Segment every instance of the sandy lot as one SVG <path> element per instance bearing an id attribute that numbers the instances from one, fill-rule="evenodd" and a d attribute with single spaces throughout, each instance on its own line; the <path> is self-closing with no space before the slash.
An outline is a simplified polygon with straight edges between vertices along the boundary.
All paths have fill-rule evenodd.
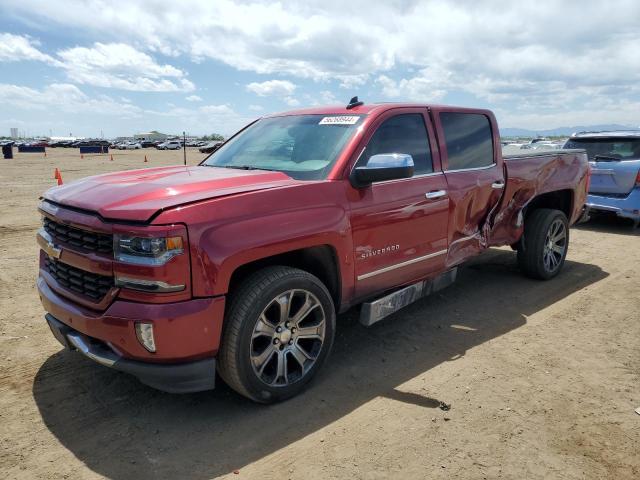
<path id="1" fill-rule="evenodd" d="M 305 479 L 350 478 L 377 479 L 389 478 L 640 479 L 640 416 L 633 411 L 640 406 L 640 231 L 618 222 L 590 223 L 573 230 L 568 261 L 561 276 L 550 282 L 531 281 L 519 275 L 512 250 L 493 249 L 462 269 L 457 284 L 368 329 L 357 324 L 357 311 L 340 316 L 334 352 L 323 372 L 305 394 L 283 404 L 266 407 L 247 402 L 220 383 L 216 391 L 179 396 L 153 391 L 127 376 L 109 370 L 62 349 L 47 329 L 35 288 L 39 194 L 53 184 L 53 168 L 60 168 L 65 182 L 99 172 L 181 163 L 183 152 L 116 152 L 113 158 L 86 155 L 81 161 L 76 150 L 50 149 L 46 158 L 39 154 L 19 154 L 15 160 L 0 160 L 0 479 L 86 478 L 137 479 L 282 478 Z M 197 163 L 204 155 L 189 151 L 189 163 Z M 438 408 L 441 401 L 452 406 L 448 412 Z"/>

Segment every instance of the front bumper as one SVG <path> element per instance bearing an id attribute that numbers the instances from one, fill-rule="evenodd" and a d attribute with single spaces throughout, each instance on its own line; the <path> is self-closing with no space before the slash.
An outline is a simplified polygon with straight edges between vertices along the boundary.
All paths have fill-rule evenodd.
<path id="1" fill-rule="evenodd" d="M 112 349 L 102 342 L 87 336 L 57 320 L 53 315 L 47 314 L 45 318 L 54 335 L 62 345 L 71 350 L 76 350 L 85 356 L 100 364 L 135 376 L 143 383 L 156 389 L 172 393 L 183 393 L 194 392 L 212 389 L 215 387 L 215 372 L 216 362 L 215 358 L 208 358 L 196 361 L 177 364 L 158 364 L 129 360 L 119 355 Z"/>
<path id="2" fill-rule="evenodd" d="M 636 221 L 640 221 L 640 187 L 636 187 L 625 197 L 613 197 L 596 194 L 589 194 L 587 198 L 586 206 L 589 211 L 601 211 L 614 212 L 618 217 L 628 218 Z"/>
<path id="3" fill-rule="evenodd" d="M 52 289 L 42 277 L 38 277 L 37 285 L 41 301 L 48 314 L 46 318 L 56 338 L 66 347 L 80 352 L 99 363 L 134 375 L 147 385 L 169 392 L 191 392 L 214 388 L 215 374 L 215 357 L 219 348 L 226 297 L 210 297 L 166 304 L 148 304 L 119 300 L 114 301 L 104 312 L 97 312 L 74 303 Z M 138 341 L 135 331 L 135 324 L 138 320 L 153 323 L 156 353 L 148 352 Z"/>
<path id="4" fill-rule="evenodd" d="M 88 336 L 103 341 L 125 358 L 156 363 L 173 363 L 189 361 L 216 355 L 219 347 L 225 306 L 225 296 L 193 299 L 186 301 L 163 304 L 150 304 L 115 299 L 104 311 L 95 311 L 73 302 L 54 290 L 43 277 L 39 277 L 37 283 L 41 302 L 45 310 L 67 326 Z M 156 353 L 149 353 L 138 341 L 135 331 L 135 323 L 140 321 L 153 323 L 156 348 Z"/>

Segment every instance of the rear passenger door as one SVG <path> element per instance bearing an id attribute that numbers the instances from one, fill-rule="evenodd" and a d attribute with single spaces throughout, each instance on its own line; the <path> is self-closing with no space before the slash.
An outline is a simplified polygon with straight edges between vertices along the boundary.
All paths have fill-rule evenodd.
<path id="1" fill-rule="evenodd" d="M 495 150 L 500 144 L 496 123 L 492 113 L 488 111 L 450 109 L 432 109 L 432 115 L 435 121 L 442 161 L 451 204 L 451 215 L 448 234 L 449 250 L 446 266 L 453 266 L 483 249 L 484 230 L 487 218 L 497 206 L 505 186 L 501 152 Z"/>
<path id="2" fill-rule="evenodd" d="M 411 155 L 415 166 L 414 177 L 378 182 L 361 189 L 349 187 L 349 197 L 351 208 L 351 224 L 354 243 L 356 298 L 361 299 L 396 286 L 409 283 L 443 270 L 447 246 L 447 230 L 449 205 L 444 176 L 441 170 L 435 137 L 428 119 L 426 108 L 397 108 L 387 112 L 368 129 L 358 150 L 359 158 L 352 168 L 366 164 L 369 158 L 376 154 L 398 153 Z"/>

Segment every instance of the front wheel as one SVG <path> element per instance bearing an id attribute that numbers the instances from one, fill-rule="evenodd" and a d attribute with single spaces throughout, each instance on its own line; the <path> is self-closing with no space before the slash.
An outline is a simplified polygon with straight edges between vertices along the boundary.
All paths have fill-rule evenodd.
<path id="1" fill-rule="evenodd" d="M 537 209 L 526 217 L 523 238 L 519 245 L 517 256 L 520 268 L 527 276 L 542 280 L 547 280 L 556 276 L 560 271 L 565 261 L 569 243 L 569 229 L 567 217 L 563 212 L 553 209 Z"/>
<path id="2" fill-rule="evenodd" d="M 233 295 L 225 322 L 218 362 L 219 373 L 228 385 L 241 394 L 257 402 L 270 403 L 280 401 L 300 393 L 320 368 L 326 359 L 333 343 L 335 327 L 335 311 L 332 299 L 327 289 L 318 278 L 302 270 L 281 266 L 274 266 L 258 271 L 247 278 Z"/>

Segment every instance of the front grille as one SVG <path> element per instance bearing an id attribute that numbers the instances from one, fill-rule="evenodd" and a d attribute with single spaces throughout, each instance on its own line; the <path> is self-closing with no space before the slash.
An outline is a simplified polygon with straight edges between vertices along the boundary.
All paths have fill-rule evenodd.
<path id="1" fill-rule="evenodd" d="M 113 250 L 113 237 L 109 234 L 98 233 L 73 227 L 59 223 L 45 216 L 43 223 L 45 231 L 50 235 L 59 243 L 66 244 L 86 250 L 99 253 L 112 254 Z"/>
<path id="2" fill-rule="evenodd" d="M 113 277 L 91 273 L 71 266 L 47 256 L 44 261 L 46 271 L 60 284 L 72 291 L 78 293 L 87 297 L 94 301 L 99 302 L 114 285 Z"/>

